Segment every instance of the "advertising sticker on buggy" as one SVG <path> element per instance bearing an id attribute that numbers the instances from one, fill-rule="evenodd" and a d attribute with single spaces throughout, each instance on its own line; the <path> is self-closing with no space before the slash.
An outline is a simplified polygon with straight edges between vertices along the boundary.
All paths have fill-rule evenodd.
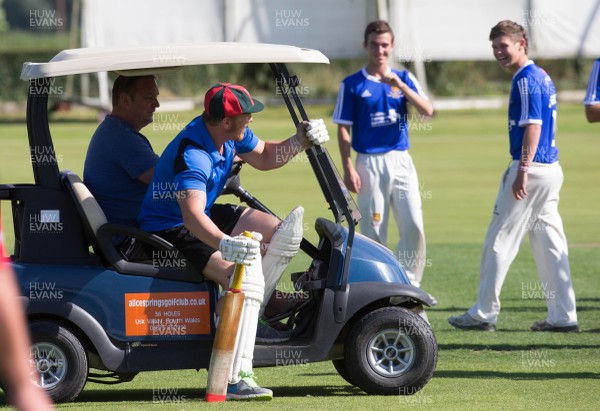
<path id="1" fill-rule="evenodd" d="M 167 292 L 145 293 L 125 293 L 125 310 L 126 336 L 177 336 L 210 334 L 210 316 L 209 293 L 205 292 Z"/>

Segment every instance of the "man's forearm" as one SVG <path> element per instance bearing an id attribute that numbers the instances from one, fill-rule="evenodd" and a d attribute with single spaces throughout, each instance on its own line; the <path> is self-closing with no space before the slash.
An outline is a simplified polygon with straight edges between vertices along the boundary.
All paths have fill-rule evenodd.
<path id="1" fill-rule="evenodd" d="M 538 146 L 541 133 L 541 125 L 535 124 L 530 124 L 525 127 L 525 133 L 524 131 L 522 146 L 520 162 L 520 167 L 529 167 L 533 161 Z"/>
<path id="2" fill-rule="evenodd" d="M 201 190 L 185 190 L 178 200 L 181 210 L 184 225 L 196 238 L 212 248 L 218 249 L 220 241 L 223 238 L 224 234 L 212 221 L 203 210 L 206 204 L 206 193 Z"/>
<path id="3" fill-rule="evenodd" d="M 279 168 L 291 161 L 294 157 L 305 150 L 299 142 L 295 135 L 281 142 L 265 142 L 265 144 L 262 161 L 259 167 L 255 167 L 264 171 Z"/>
<path id="4" fill-rule="evenodd" d="M 432 116 L 434 112 L 433 107 L 430 101 L 426 98 L 420 95 L 412 89 L 405 84 L 404 84 L 401 90 L 404 94 L 410 104 L 415 107 L 420 114 L 424 116 Z"/>
<path id="5" fill-rule="evenodd" d="M 596 122 L 600 122 L 600 103 L 598 104 L 590 105 L 586 105 L 585 107 L 586 119 L 587 117 L 588 122 L 592 123 Z"/>
<path id="6" fill-rule="evenodd" d="M 342 163 L 342 167 L 346 170 L 352 166 L 351 149 L 351 139 L 349 130 L 349 126 L 338 125 L 338 142 L 341 158 Z"/>

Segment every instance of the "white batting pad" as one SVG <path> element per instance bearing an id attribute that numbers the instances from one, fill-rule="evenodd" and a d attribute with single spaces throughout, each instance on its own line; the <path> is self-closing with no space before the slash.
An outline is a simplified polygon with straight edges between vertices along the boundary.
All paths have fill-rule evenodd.
<path id="1" fill-rule="evenodd" d="M 245 295 L 244 304 L 234 351 L 234 359 L 229 382 L 236 383 L 240 380 L 240 371 L 251 373 L 253 356 L 260 306 L 263 301 L 264 289 L 265 284 L 262 272 L 261 258 L 259 253 L 258 258 L 250 265 L 245 267 L 245 272 L 242 283 L 242 290 Z"/>
<path id="2" fill-rule="evenodd" d="M 298 252 L 303 236 L 303 217 L 304 209 L 300 206 L 296 206 L 290 213 L 280 224 L 272 237 L 268 248 L 262 262 L 265 284 L 264 301 L 261 308 L 261 316 L 271 295 L 274 291 L 285 269 L 291 260 Z"/>

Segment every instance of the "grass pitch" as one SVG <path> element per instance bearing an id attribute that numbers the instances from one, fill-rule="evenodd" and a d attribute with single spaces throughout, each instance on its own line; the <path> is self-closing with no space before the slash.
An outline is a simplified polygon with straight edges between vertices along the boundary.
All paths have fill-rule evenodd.
<path id="1" fill-rule="evenodd" d="M 545 318 L 545 304 L 542 293 L 529 293 L 539 282 L 528 242 L 524 242 L 506 280 L 502 295 L 503 306 L 496 333 L 458 331 L 447 325 L 447 317 L 462 312 L 475 302 L 481 249 L 501 176 L 509 161 L 505 110 L 440 112 L 432 122 L 415 128 L 411 135 L 411 152 L 420 177 L 427 241 L 427 266 L 422 287 L 438 298 L 440 304 L 429 311 L 429 317 L 439 345 L 439 362 L 433 378 L 421 392 L 412 396 L 368 396 L 339 377 L 329 362 L 257 370 L 260 384 L 273 389 L 276 398 L 270 403 L 241 404 L 229 403 L 218 405 L 219 409 L 342 409 L 347 410 L 416 408 L 426 410 L 452 410 L 599 409 L 600 403 L 597 393 L 600 380 L 600 246 L 599 188 L 600 126 L 585 123 L 582 105 L 559 106 L 557 141 L 565 177 L 560 207 L 570 248 L 570 261 L 582 332 L 578 334 L 533 333 L 528 330 L 532 321 Z M 184 410 L 215 408 L 203 402 L 207 373 L 203 370 L 142 373 L 129 383 L 111 387 L 89 383 L 76 403 L 59 405 L 57 409 L 98 410 Z M 264 173 L 246 167 L 242 172 L 242 185 L 282 217 L 298 203 L 305 207 L 306 238 L 317 239 L 312 224 L 317 216 L 331 217 L 305 156 L 301 156 L 281 169 Z M 0 124 L 0 183 L 31 182 L 33 178 L 29 163 L 25 124 L 17 123 Z M 93 121 L 57 121 L 51 127 L 61 168 L 70 169 L 81 175 L 87 144 L 97 124 Z M 295 132 L 283 107 L 275 107 L 256 115 L 252 128 L 261 138 L 281 139 Z M 179 125 L 192 119 L 194 113 L 182 113 L 158 118 L 144 130 L 158 153 L 176 133 Z M 332 107 L 307 107 L 310 116 L 326 118 L 333 139 L 327 146 L 337 164 L 339 159 L 334 127 L 330 122 Z M 9 247 L 12 241 L 10 206 L 5 201 L 2 211 Z M 309 260 L 300 254 L 288 271 L 304 270 Z M 389 246 L 394 248 L 399 235 L 392 228 Z M 290 288 L 284 282 L 279 288 Z"/>

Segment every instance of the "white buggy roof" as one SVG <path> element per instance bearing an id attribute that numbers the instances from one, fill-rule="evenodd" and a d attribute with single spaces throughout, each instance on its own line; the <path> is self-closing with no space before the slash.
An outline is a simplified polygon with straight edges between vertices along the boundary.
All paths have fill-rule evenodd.
<path id="1" fill-rule="evenodd" d="M 24 62 L 21 76 L 23 80 L 108 71 L 113 71 L 123 75 L 136 75 L 146 73 L 155 73 L 169 68 L 173 69 L 184 66 L 195 65 L 253 63 L 320 63 L 329 64 L 328 58 L 319 51 L 292 46 L 255 43 L 216 42 L 212 43 L 186 44 L 167 44 L 146 46 L 102 47 L 73 49 L 61 51 L 47 63 Z"/>

